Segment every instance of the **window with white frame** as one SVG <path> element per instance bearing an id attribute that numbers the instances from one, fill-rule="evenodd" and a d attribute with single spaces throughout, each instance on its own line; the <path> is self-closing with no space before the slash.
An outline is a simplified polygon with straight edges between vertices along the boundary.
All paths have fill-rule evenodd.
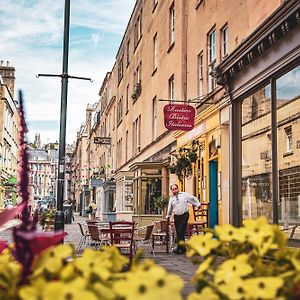
<path id="1" fill-rule="evenodd" d="M 157 69 L 158 55 L 158 44 L 157 33 L 156 33 L 153 39 L 153 70 L 156 70 Z"/>
<path id="2" fill-rule="evenodd" d="M 127 114 L 129 110 L 129 83 L 126 88 L 126 104 L 125 111 L 126 109 L 125 113 Z"/>
<path id="3" fill-rule="evenodd" d="M 135 27 L 134 25 L 135 39 L 135 47 L 136 47 L 140 40 L 142 36 L 142 11 L 141 11 L 136 20 Z"/>
<path id="4" fill-rule="evenodd" d="M 174 100 L 175 98 L 175 87 L 174 74 L 170 77 L 168 86 L 169 96 L 169 100 Z"/>
<path id="5" fill-rule="evenodd" d="M 120 167 L 122 164 L 122 158 L 123 160 L 122 155 L 123 157 L 122 150 L 122 139 L 121 137 L 117 143 L 117 154 L 118 152 L 117 159 L 117 167 Z"/>
<path id="6" fill-rule="evenodd" d="M 126 57 L 127 67 L 129 65 L 130 61 L 130 38 L 127 42 L 126 51 Z"/>
<path id="7" fill-rule="evenodd" d="M 126 130 L 125 141 L 125 160 L 127 163 L 128 157 L 128 130 Z"/>
<path id="8" fill-rule="evenodd" d="M 135 72 L 134 73 L 134 83 L 135 87 L 138 83 L 141 83 L 141 61 L 136 68 Z"/>
<path id="9" fill-rule="evenodd" d="M 198 56 L 198 62 L 197 60 L 198 68 L 198 93 L 199 97 L 202 97 L 204 94 L 204 86 L 203 69 L 203 52 L 202 50 Z"/>
<path id="10" fill-rule="evenodd" d="M 286 152 L 292 152 L 292 126 L 287 126 L 289 127 L 284 128 L 285 132 L 286 142 Z"/>
<path id="11" fill-rule="evenodd" d="M 174 2 L 173 2 L 170 7 L 169 10 L 169 45 L 171 46 L 175 41 L 175 9 Z"/>
<path id="12" fill-rule="evenodd" d="M 215 79 L 212 75 L 212 73 L 215 67 L 216 61 L 216 31 L 214 28 L 208 35 L 208 91 L 211 92 L 216 87 L 216 83 Z"/>
<path id="13" fill-rule="evenodd" d="M 221 57 L 224 58 L 228 53 L 228 27 L 226 24 L 221 30 Z"/>
<path id="14" fill-rule="evenodd" d="M 132 154 L 134 155 L 140 152 L 141 148 L 141 115 L 139 115 L 139 117 L 134 121 L 133 126 L 133 149 Z"/>
<path id="15" fill-rule="evenodd" d="M 119 125 L 120 124 L 122 120 L 123 110 L 123 95 L 119 100 L 117 104 L 117 125 Z"/>
<path id="16" fill-rule="evenodd" d="M 153 99 L 152 104 L 152 140 L 154 141 L 156 139 L 157 135 L 157 99 L 156 95 Z"/>
<path id="17" fill-rule="evenodd" d="M 118 81 L 119 83 L 122 79 L 123 77 L 124 66 L 123 68 L 123 56 L 122 54 L 120 61 L 119 60 L 118 71 Z"/>

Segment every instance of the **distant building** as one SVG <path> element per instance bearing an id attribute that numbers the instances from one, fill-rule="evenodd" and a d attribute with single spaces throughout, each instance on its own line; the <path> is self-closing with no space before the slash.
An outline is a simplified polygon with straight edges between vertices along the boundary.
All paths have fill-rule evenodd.
<path id="1" fill-rule="evenodd" d="M 35 137 L 34 144 L 37 148 L 41 148 L 41 141 L 40 134 L 36 134 Z"/>
<path id="2" fill-rule="evenodd" d="M 58 162 L 58 150 L 33 149 L 29 149 L 28 154 L 29 152 L 30 176 L 30 183 L 32 199 L 37 200 L 47 197 L 55 197 L 56 187 L 56 177 Z"/>

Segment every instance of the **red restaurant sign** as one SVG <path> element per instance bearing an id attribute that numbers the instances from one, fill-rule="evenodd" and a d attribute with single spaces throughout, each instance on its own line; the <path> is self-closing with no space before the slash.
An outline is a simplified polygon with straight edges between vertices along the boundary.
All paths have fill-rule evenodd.
<path id="1" fill-rule="evenodd" d="M 195 108 L 191 106 L 187 105 L 175 104 L 169 104 L 164 107 L 164 123 L 166 128 L 170 130 L 176 130 L 189 131 L 193 129 L 194 125 L 195 112 Z"/>

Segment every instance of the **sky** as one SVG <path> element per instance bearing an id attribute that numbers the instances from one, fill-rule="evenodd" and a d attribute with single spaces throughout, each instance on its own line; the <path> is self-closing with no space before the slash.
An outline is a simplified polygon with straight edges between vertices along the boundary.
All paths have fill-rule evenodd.
<path id="1" fill-rule="evenodd" d="M 17 101 L 18 90 L 22 89 L 25 102 L 25 108 L 26 118 L 29 130 L 27 138 L 30 142 L 34 141 L 35 134 L 40 133 L 42 144 L 59 141 L 60 104 L 61 100 L 61 78 L 36 77 L 37 74 L 62 74 L 64 10 L 64 0 L 2 0 L 0 7 L 0 60 L 8 61 L 15 69 L 15 97 Z M 76 139 L 76 135 L 81 125 L 85 120 L 85 110 L 88 103 L 96 103 L 99 99 L 98 93 L 106 73 L 112 69 L 118 49 L 136 0 L 71 0 L 70 33 L 69 64 L 68 73 L 72 76 L 86 77 L 91 78 L 93 82 L 83 80 L 69 79 L 68 88 L 67 113 L 66 143 L 72 144 Z"/>

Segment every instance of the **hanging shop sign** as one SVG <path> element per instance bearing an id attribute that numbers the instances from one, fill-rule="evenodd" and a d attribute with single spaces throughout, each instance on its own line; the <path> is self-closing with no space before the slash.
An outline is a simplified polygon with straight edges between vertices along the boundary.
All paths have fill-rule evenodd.
<path id="1" fill-rule="evenodd" d="M 100 145 L 110 145 L 111 143 L 111 138 L 109 137 L 94 137 L 94 143 Z"/>
<path id="2" fill-rule="evenodd" d="M 169 104 L 164 107 L 164 123 L 166 128 L 170 130 L 174 130 L 189 131 L 193 129 L 194 127 L 195 112 L 195 108 L 189 105 L 175 104 Z"/>

